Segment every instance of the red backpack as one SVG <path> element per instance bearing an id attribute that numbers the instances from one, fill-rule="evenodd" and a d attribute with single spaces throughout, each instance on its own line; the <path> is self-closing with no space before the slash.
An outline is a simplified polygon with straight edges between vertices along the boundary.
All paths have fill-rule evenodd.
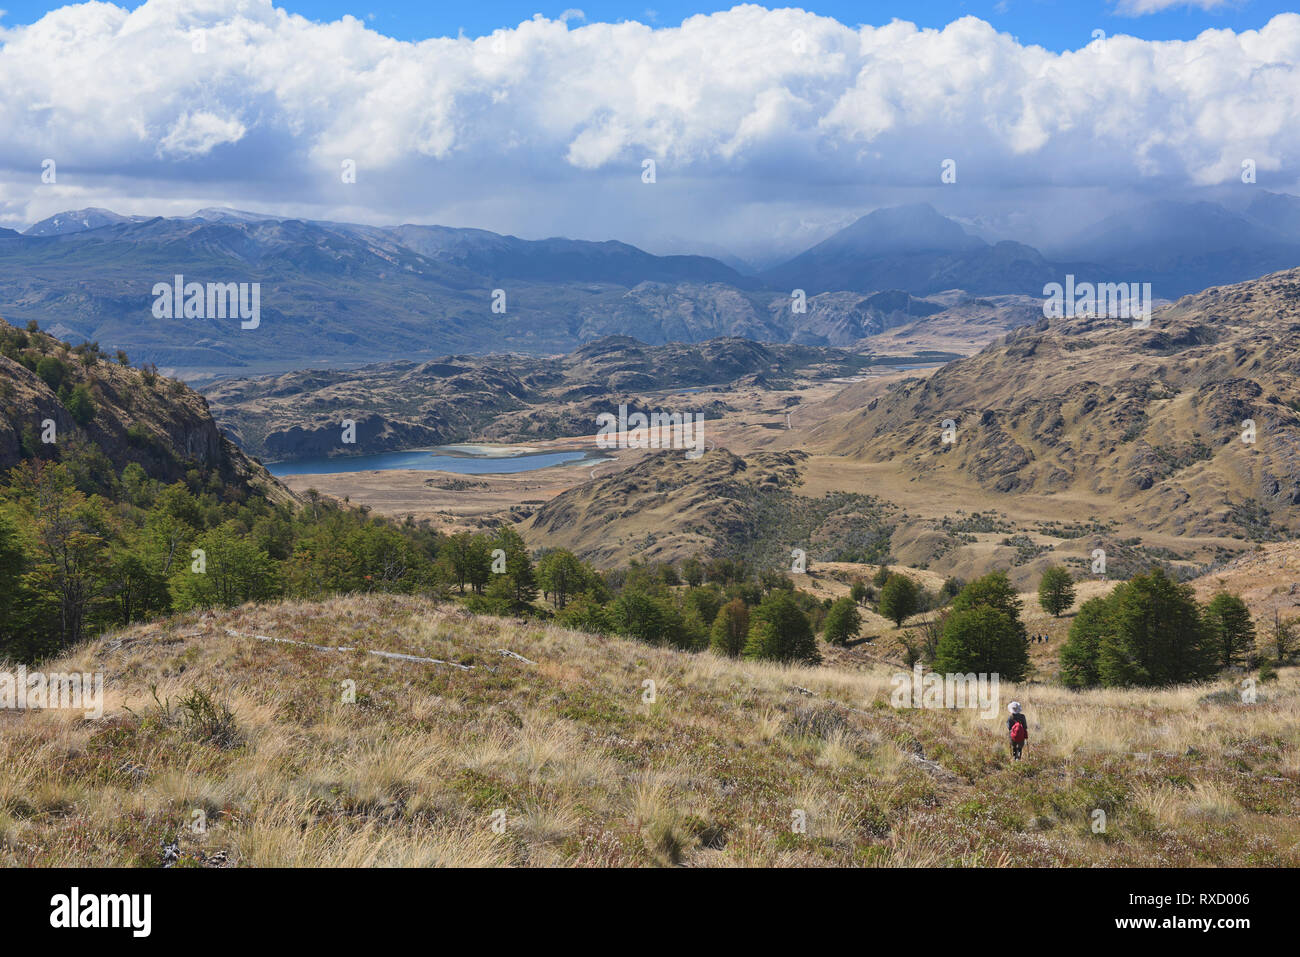
<path id="1" fill-rule="evenodd" d="M 1010 733 L 1010 738 L 1013 743 L 1023 743 L 1027 738 L 1027 730 L 1026 723 L 1022 720 L 1013 723 Z"/>

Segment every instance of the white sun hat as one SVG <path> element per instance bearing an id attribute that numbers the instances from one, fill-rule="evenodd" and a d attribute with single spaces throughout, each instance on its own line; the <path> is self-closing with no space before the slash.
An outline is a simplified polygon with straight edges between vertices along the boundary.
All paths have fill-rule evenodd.
<path id="1" fill-rule="evenodd" d="M 1021 709 L 1021 704 L 1017 701 L 1013 701 L 1009 704 L 1008 709 L 1011 714 L 1016 714 L 1020 713 Z"/>

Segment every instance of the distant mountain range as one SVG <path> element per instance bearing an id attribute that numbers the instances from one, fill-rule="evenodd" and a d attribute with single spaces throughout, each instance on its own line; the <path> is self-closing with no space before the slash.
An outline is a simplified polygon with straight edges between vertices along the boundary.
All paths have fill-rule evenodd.
<path id="1" fill-rule="evenodd" d="M 0 229 L 0 315 L 19 323 L 33 318 L 63 339 L 92 340 L 183 374 L 276 371 L 313 365 L 345 366 L 401 358 L 502 351 L 555 355 L 607 335 L 631 335 L 646 343 L 693 342 L 723 336 L 841 347 L 942 310 L 921 297 L 955 289 L 976 296 L 1010 294 L 1041 296 L 1044 285 L 1070 272 L 1092 281 L 1150 281 L 1157 299 L 1171 297 L 1300 265 L 1300 198 L 1262 192 L 1239 211 L 1216 203 L 1156 203 L 1104 221 L 1052 248 L 1052 258 L 1017 241 L 985 242 L 926 204 L 876 210 L 789 261 L 750 277 L 708 256 L 658 256 L 619 241 L 527 240 L 480 230 L 421 225 L 386 227 L 289 219 L 216 207 L 178 218 L 127 216 L 96 208 L 59 213 L 19 233 Z M 178 275 L 199 283 L 259 283 L 261 316 L 255 330 L 225 318 L 154 318 L 152 289 Z M 803 290 L 807 309 L 795 309 L 795 290 Z"/>

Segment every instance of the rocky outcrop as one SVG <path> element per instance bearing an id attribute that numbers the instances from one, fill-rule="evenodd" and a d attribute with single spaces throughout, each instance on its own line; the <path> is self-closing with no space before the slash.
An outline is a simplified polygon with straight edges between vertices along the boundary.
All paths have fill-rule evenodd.
<path id="1" fill-rule="evenodd" d="M 181 480 L 191 468 L 216 471 L 227 483 L 258 485 L 273 497 L 287 500 L 290 494 L 222 434 L 204 397 L 177 381 L 164 378 L 149 370 L 123 365 L 92 348 L 73 348 L 43 333 L 19 330 L 0 319 L 0 470 L 9 469 L 31 455 L 59 458 L 81 449 L 101 454 L 119 474 L 129 463 L 139 464 L 150 477 L 166 482 Z M 72 396 L 79 391 L 90 401 L 80 402 Z"/>

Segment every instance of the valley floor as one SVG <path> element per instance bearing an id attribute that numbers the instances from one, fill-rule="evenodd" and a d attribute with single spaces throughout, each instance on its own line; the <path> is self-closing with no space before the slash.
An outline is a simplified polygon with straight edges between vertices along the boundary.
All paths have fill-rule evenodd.
<path id="1" fill-rule="evenodd" d="M 827 865 L 1300 866 L 1300 673 L 1288 668 L 1246 705 L 1232 683 L 1154 691 L 1071 692 L 1044 685 L 1003 686 L 998 711 L 899 709 L 890 706 L 892 666 L 857 660 L 852 667 L 792 668 L 689 654 L 517 620 L 470 616 L 457 606 L 391 596 L 367 596 L 184 615 L 101 637 L 44 670 L 105 673 L 105 714 L 95 721 L 64 711 L 0 713 L 0 864 L 159 866 L 170 843 L 189 865 Z M 1009 761 L 1003 727 L 1005 703 L 1015 697 L 1025 705 L 1032 732 L 1024 761 Z M 256 636 L 401 653 L 437 662 L 258 640 Z"/>

